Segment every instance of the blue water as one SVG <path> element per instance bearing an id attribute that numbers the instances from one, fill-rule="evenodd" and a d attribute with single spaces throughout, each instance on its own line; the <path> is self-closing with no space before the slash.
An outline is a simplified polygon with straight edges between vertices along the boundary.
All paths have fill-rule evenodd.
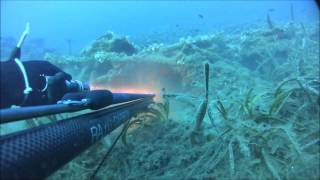
<path id="1" fill-rule="evenodd" d="M 72 39 L 72 54 L 78 54 L 89 43 L 109 30 L 118 35 L 129 36 L 129 39 L 139 45 L 154 42 L 162 42 L 166 43 L 173 42 L 183 36 L 208 33 L 232 26 L 261 24 L 265 23 L 266 13 L 271 10 L 272 18 L 278 22 L 287 22 L 290 16 L 290 5 L 292 4 L 294 8 L 296 20 L 304 23 L 312 21 L 318 20 L 319 14 L 315 1 L 307 0 L 301 1 L 228 1 L 224 2 L 218 1 L 153 1 L 149 2 L 143 1 L 121 1 L 117 2 L 113 1 L 52 1 L 48 2 L 42 1 L 1 1 L 1 38 L 13 37 L 12 41 L 18 39 L 25 26 L 26 22 L 30 22 L 31 30 L 30 34 L 26 41 L 26 46 L 30 43 L 35 43 L 42 47 L 38 47 L 61 53 L 67 53 L 67 43 L 66 39 Z"/>

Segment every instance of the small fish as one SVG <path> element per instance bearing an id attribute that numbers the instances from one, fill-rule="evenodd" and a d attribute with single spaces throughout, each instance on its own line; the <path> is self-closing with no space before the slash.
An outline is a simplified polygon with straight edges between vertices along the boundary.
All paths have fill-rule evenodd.
<path id="1" fill-rule="evenodd" d="M 201 14 L 198 14 L 198 16 L 201 20 L 202 19 L 205 17 Z"/>
<path id="2" fill-rule="evenodd" d="M 177 27 L 177 28 L 181 26 L 178 24 L 176 24 L 175 27 Z"/>
<path id="3" fill-rule="evenodd" d="M 193 29 L 192 28 L 191 33 L 199 33 L 200 31 L 200 29 Z"/>
<path id="4" fill-rule="evenodd" d="M 268 9 L 269 12 L 274 12 L 276 10 L 273 8 Z"/>
<path id="5" fill-rule="evenodd" d="M 198 35 L 200 33 L 200 29 L 191 29 L 188 34 L 192 36 Z"/>

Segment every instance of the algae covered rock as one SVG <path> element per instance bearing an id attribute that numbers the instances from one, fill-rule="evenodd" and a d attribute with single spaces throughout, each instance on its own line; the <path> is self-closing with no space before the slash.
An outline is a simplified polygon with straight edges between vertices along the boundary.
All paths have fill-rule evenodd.
<path id="1" fill-rule="evenodd" d="M 125 37 L 120 37 L 116 36 L 111 32 L 107 32 L 106 34 L 97 39 L 90 45 L 83 50 L 81 54 L 83 56 L 89 56 L 94 57 L 99 56 L 103 56 L 103 53 L 111 53 L 126 54 L 124 55 L 130 56 L 138 52 L 137 47 L 132 43 Z"/>

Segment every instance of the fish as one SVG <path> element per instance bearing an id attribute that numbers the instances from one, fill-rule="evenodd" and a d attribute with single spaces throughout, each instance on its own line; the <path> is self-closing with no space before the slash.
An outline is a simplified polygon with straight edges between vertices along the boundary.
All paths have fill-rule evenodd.
<path id="1" fill-rule="evenodd" d="M 193 33 L 199 33 L 200 31 L 200 29 L 191 29 L 190 32 Z"/>
<path id="2" fill-rule="evenodd" d="M 270 12 L 274 12 L 276 10 L 273 8 L 269 8 L 268 11 Z"/>
<path id="3" fill-rule="evenodd" d="M 202 19 L 205 17 L 201 14 L 198 14 L 198 16 L 201 20 Z"/>

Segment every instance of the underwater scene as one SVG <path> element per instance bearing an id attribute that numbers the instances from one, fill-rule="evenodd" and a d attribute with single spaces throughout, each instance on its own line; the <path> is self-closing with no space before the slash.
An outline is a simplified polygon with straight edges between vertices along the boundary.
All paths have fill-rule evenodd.
<path id="1" fill-rule="evenodd" d="M 80 180 L 85 179 L 108 180 L 298 180 L 318 180 L 320 176 L 320 35 L 319 4 L 313 0 L 289 1 L 1 1 L 1 91 L 1 102 L 13 102 L 1 109 L 0 140 L 1 179 L 17 179 Z M 32 72 L 40 71 L 34 60 L 45 61 L 68 75 L 61 83 L 53 83 L 58 73 L 33 75 Z M 12 69 L 4 67 L 6 62 L 14 63 L 23 79 L 17 79 Z M 43 78 L 45 86 L 35 93 L 36 86 L 32 79 Z M 48 97 L 48 101 L 31 101 L 39 95 Z M 24 93 L 22 103 L 16 103 L 13 99 Z M 53 101 L 54 93 L 64 89 L 63 94 Z M 9 94 L 20 87 L 19 81 L 23 82 L 21 92 Z M 31 94 L 26 93 L 29 79 Z M 21 43 L 21 54 L 16 52 Z M 34 115 L 27 116 L 29 109 Z"/>

